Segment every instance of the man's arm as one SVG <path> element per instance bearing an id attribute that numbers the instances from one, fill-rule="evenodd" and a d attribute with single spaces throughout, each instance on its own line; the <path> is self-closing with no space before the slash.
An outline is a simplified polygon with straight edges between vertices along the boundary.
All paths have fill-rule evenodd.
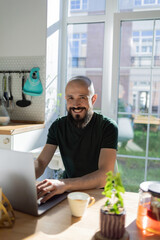
<path id="1" fill-rule="evenodd" d="M 116 151 L 115 149 L 111 149 L 103 148 L 100 152 L 98 170 L 93 172 L 93 173 L 88 174 L 81 177 L 73 178 L 66 179 L 56 180 L 47 179 L 38 184 L 37 187 L 38 197 L 41 197 L 47 194 L 43 199 L 42 202 L 46 201 L 53 196 L 57 194 L 64 193 L 62 192 L 69 191 L 80 190 L 98 188 L 104 187 L 106 180 L 106 173 L 111 170 L 114 171 L 114 166 L 116 159 Z"/>
<path id="2" fill-rule="evenodd" d="M 45 169 L 51 160 L 55 152 L 57 147 L 56 145 L 46 144 L 43 149 L 39 156 L 38 157 L 35 161 L 35 166 L 36 178 L 40 177 L 43 173 Z"/>

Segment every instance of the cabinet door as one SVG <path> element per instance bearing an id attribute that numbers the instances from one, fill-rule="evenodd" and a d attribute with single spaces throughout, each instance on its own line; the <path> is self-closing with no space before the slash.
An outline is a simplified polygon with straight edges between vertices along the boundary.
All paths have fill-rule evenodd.
<path id="1" fill-rule="evenodd" d="M 42 133 L 43 129 L 37 129 L 37 130 L 26 132 L 18 134 L 13 135 L 12 138 L 13 143 L 12 148 L 12 150 L 19 151 L 27 151 L 27 152 L 44 145 L 46 140 L 43 135 L 43 137 L 42 138 Z"/>

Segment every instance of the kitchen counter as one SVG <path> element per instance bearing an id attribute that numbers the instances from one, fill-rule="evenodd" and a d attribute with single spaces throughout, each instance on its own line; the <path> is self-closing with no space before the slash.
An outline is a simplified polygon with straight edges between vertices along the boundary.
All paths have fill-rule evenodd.
<path id="1" fill-rule="evenodd" d="M 31 131 L 39 129 L 44 128 L 45 124 L 43 123 L 28 123 L 20 122 L 22 123 L 16 122 L 10 122 L 9 124 L 5 126 L 1 125 L 0 126 L 0 135 L 13 135 L 17 134 Z"/>

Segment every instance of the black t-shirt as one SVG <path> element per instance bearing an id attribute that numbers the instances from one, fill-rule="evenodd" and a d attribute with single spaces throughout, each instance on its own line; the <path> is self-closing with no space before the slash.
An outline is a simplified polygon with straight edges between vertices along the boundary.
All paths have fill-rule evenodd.
<path id="1" fill-rule="evenodd" d="M 58 119 L 54 122 L 49 129 L 48 135 L 47 144 L 51 144 L 59 146 L 60 151 L 63 162 L 65 169 L 64 173 L 64 177 L 67 178 L 79 177 L 87 174 L 97 170 L 98 168 L 98 164 L 99 156 L 101 148 L 108 148 L 117 149 L 118 130 L 117 125 L 114 121 L 108 118 L 96 113 L 94 113 L 90 121 L 87 126 L 82 129 L 76 127 L 66 116 Z"/>

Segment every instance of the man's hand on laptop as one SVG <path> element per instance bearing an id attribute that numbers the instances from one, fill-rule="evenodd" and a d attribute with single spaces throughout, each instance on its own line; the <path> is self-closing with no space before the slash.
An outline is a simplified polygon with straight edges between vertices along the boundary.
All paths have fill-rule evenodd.
<path id="1" fill-rule="evenodd" d="M 50 179 L 46 179 L 42 181 L 43 182 L 38 183 L 36 187 L 37 187 L 37 198 L 40 199 L 41 197 L 41 203 L 44 203 L 45 202 L 55 195 L 60 194 L 66 191 L 65 183 L 61 180 Z"/>

